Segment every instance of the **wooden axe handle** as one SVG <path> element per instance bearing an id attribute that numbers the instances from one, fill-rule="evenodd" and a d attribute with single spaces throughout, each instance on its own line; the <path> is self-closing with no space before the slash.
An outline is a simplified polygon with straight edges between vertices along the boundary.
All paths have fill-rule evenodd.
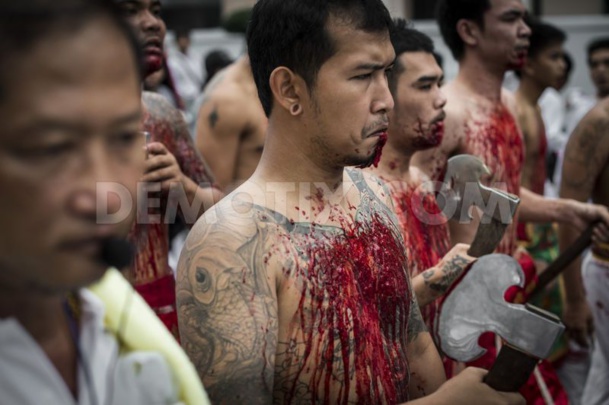
<path id="1" fill-rule="evenodd" d="M 566 269 L 569 264 L 574 260 L 590 245 L 593 231 L 598 222 L 595 222 L 588 226 L 588 228 L 580 235 L 576 241 L 563 252 L 560 255 L 555 261 L 551 263 L 539 277 L 537 284 L 530 296 L 531 297 L 539 293 L 551 282 Z"/>
<path id="2" fill-rule="evenodd" d="M 499 243 L 503 237 L 506 229 L 509 224 L 504 224 L 500 221 L 494 220 L 493 218 L 489 224 L 480 223 L 477 230 L 474 238 L 467 253 L 471 256 L 477 258 L 493 253 Z"/>
<path id="3" fill-rule="evenodd" d="M 504 344 L 501 349 L 493 365 L 488 374 L 484 377 L 484 382 L 497 391 L 508 392 L 518 392 L 521 387 L 526 383 L 538 362 L 540 360 L 509 345 Z"/>

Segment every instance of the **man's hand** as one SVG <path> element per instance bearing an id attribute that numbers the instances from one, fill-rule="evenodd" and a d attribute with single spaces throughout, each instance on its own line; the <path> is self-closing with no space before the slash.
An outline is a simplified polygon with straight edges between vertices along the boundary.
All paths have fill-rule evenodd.
<path id="1" fill-rule="evenodd" d="M 483 382 L 483 378 L 488 372 L 482 369 L 469 367 L 441 386 L 434 394 L 416 401 L 408 402 L 414 405 L 418 403 L 423 404 L 427 403 L 440 404 L 452 404 L 456 405 L 463 404 L 481 404 L 514 405 L 524 405 L 526 400 L 518 393 L 507 393 L 495 391 Z"/>
<path id="2" fill-rule="evenodd" d="M 604 206 L 595 204 L 585 203 L 570 199 L 563 199 L 563 222 L 567 223 L 576 228 L 579 233 L 583 232 L 590 223 L 597 221 L 601 221 L 595 228 L 593 235 L 593 242 L 609 242 L 609 210 Z"/>
<path id="3" fill-rule="evenodd" d="M 177 183 L 186 186 L 187 177 L 183 173 L 174 155 L 170 153 L 168 149 L 160 142 L 152 142 L 146 146 L 148 154 L 148 157 L 145 163 L 145 174 L 141 180 L 145 182 L 161 182 L 161 192 L 169 192 L 171 185 Z"/>
<path id="4" fill-rule="evenodd" d="M 583 299 L 576 301 L 572 301 L 566 300 L 564 306 L 562 320 L 566 327 L 567 334 L 569 338 L 574 340 L 578 344 L 583 347 L 589 347 L 589 339 L 593 332 L 593 320 L 591 311 L 584 297 Z"/>

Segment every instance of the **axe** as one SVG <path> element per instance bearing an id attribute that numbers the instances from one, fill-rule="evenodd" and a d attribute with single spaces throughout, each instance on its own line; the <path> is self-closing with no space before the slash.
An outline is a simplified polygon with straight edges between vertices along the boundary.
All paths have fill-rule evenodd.
<path id="1" fill-rule="evenodd" d="M 507 289 L 513 285 L 524 287 L 524 275 L 522 269 L 515 259 L 503 254 L 492 254 L 479 258 L 459 283 L 447 295 L 443 303 L 443 309 L 436 321 L 436 329 L 439 337 L 441 350 L 450 357 L 461 362 L 469 362 L 483 355 L 486 351 L 478 345 L 478 338 L 485 332 L 490 331 L 500 336 L 505 342 L 493 366 L 485 378 L 485 382 L 494 389 L 500 391 L 516 392 L 529 378 L 539 360 L 548 356 L 555 341 L 564 332 L 564 326 L 556 316 L 531 305 L 522 305 L 505 302 L 504 295 Z"/>
<path id="2" fill-rule="evenodd" d="M 469 256 L 478 257 L 492 253 L 503 236 L 506 229 L 511 222 L 520 201 L 519 197 L 494 188 L 487 187 L 481 184 L 480 179 L 483 175 L 490 175 L 490 170 L 478 157 L 463 154 L 448 159 L 444 182 L 438 195 L 438 204 L 446 217 L 461 222 L 468 222 L 473 219 L 468 210 L 472 206 L 476 206 L 482 210 L 482 217 L 475 236 L 468 251 Z"/>
<path id="3" fill-rule="evenodd" d="M 542 292 L 548 284 L 549 284 L 565 270 L 571 262 L 577 258 L 590 244 L 592 240 L 592 236 L 595 226 L 599 223 L 597 221 L 588 226 L 588 228 L 576 239 L 574 243 L 570 246 L 553 262 L 540 274 L 536 285 L 530 296 L 530 298 Z"/>

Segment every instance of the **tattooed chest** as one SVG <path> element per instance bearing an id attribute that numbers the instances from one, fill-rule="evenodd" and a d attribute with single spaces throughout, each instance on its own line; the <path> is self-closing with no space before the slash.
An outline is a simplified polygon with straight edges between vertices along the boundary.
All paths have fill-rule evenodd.
<path id="1" fill-rule="evenodd" d="M 408 372 L 406 355 L 408 314 L 410 310 L 410 287 L 406 269 L 406 258 L 400 241 L 387 227 L 373 222 L 365 227 L 358 223 L 353 229 L 333 234 L 316 233 L 299 235 L 292 242 L 297 256 L 289 267 L 284 269 L 290 288 L 283 289 L 279 297 L 281 308 L 282 301 L 289 302 L 294 310 L 286 319 L 287 324 L 281 325 L 277 354 L 275 395 L 277 403 L 291 403 L 303 401 L 309 403 L 395 403 L 406 399 Z"/>

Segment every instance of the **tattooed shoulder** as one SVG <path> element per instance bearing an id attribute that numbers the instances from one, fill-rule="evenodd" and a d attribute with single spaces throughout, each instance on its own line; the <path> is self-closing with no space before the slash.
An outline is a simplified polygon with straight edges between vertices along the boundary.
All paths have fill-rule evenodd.
<path id="1" fill-rule="evenodd" d="M 261 227 L 256 220 L 256 209 L 250 207 L 252 212 L 234 216 L 234 210 L 226 209 L 229 204 L 220 203 L 218 207 L 209 211 L 198 221 L 188 238 L 181 255 L 178 267 L 177 298 L 179 323 L 183 346 L 196 367 L 214 403 L 268 403 L 272 401 L 274 360 L 277 344 L 278 317 L 277 300 L 273 277 L 267 270 L 264 253 L 267 249 L 272 229 Z"/>

